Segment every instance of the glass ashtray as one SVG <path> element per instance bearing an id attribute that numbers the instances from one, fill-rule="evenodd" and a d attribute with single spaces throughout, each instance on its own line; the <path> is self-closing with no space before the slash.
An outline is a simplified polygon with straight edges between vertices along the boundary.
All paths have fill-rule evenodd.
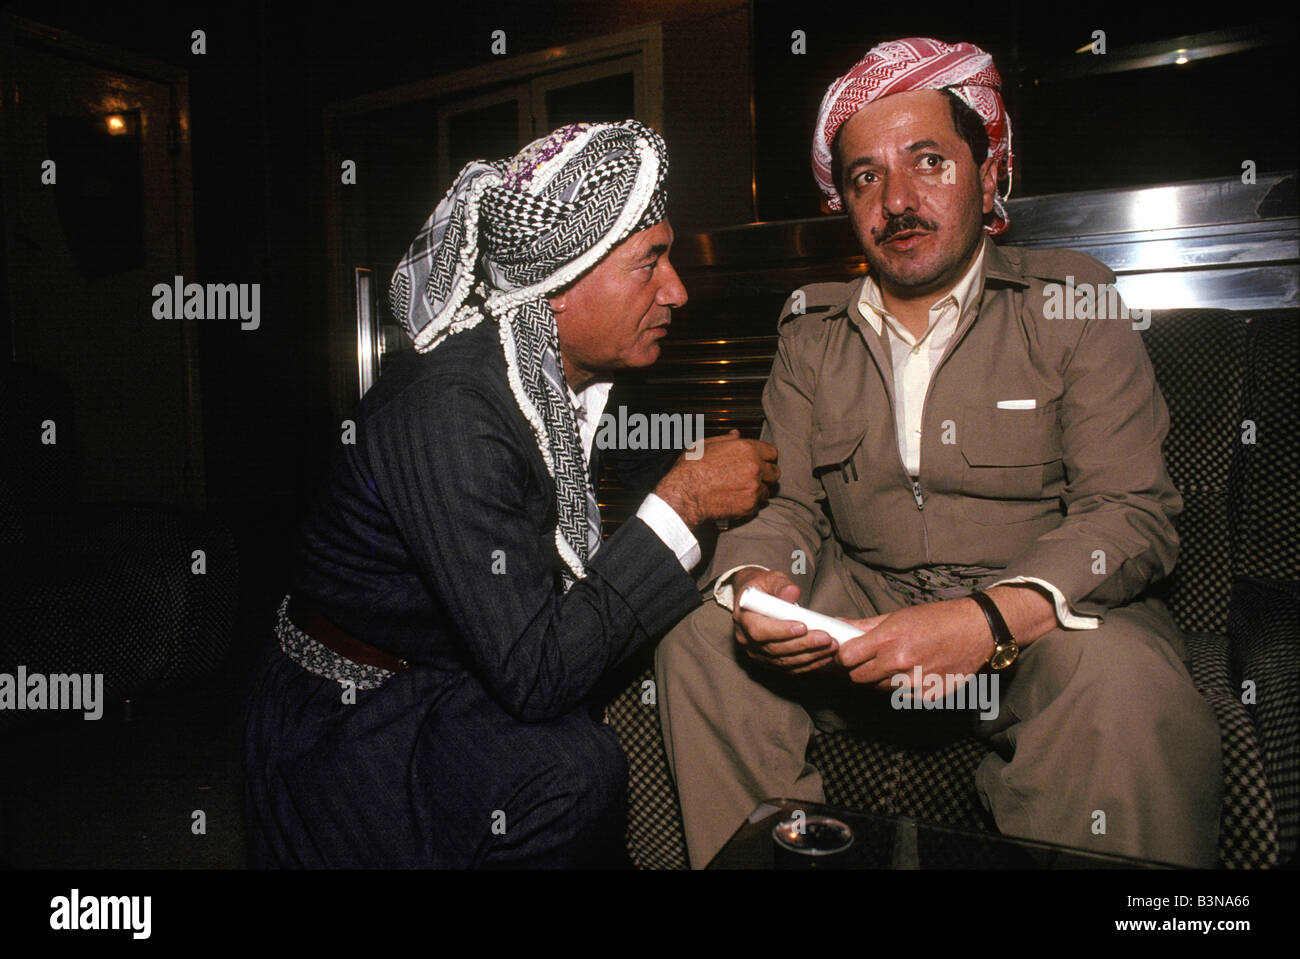
<path id="1" fill-rule="evenodd" d="M 831 817 L 819 815 L 810 815 L 783 820 L 772 828 L 772 836 L 778 847 L 789 852 L 806 856 L 827 856 L 843 852 L 851 846 L 854 840 L 853 832 L 847 824 Z"/>

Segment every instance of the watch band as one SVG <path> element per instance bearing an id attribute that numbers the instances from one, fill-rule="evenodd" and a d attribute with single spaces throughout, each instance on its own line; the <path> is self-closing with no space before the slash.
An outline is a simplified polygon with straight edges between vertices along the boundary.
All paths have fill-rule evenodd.
<path id="1" fill-rule="evenodd" d="M 981 608 L 996 645 L 987 663 L 994 671 L 1001 671 L 1012 665 L 1017 659 L 1020 649 L 995 602 L 983 590 L 975 589 L 968 595 Z"/>

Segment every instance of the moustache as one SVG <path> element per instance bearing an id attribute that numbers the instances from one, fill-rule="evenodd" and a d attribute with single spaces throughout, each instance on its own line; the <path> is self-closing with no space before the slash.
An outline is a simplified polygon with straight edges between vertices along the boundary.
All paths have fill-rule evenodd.
<path id="1" fill-rule="evenodd" d="M 880 231 L 873 231 L 872 235 L 877 245 L 887 242 L 899 233 L 918 229 L 933 232 L 937 231 L 937 225 L 923 219 L 910 210 L 891 218 Z"/>

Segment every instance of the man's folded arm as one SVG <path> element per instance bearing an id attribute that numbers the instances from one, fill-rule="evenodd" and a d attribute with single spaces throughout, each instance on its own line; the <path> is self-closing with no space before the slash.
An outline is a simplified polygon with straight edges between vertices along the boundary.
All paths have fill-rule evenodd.
<path id="1" fill-rule="evenodd" d="M 641 518 L 632 518 L 602 545 L 588 565 L 587 576 L 562 594 L 555 593 L 554 528 L 545 531 L 525 507 L 527 486 L 537 475 L 503 413 L 478 386 L 467 384 L 434 390 L 367 424 L 367 440 L 382 495 L 437 603 L 445 609 L 485 685 L 509 712 L 524 721 L 543 721 L 562 714 L 582 702 L 605 673 L 698 605 L 698 593 L 674 551 Z"/>
<path id="2" fill-rule="evenodd" d="M 1072 610 L 1064 593 L 1053 584 L 1038 577 L 1016 576 L 1011 578 L 997 580 L 988 584 L 985 588 L 990 589 L 996 586 L 1007 585 L 1026 585 L 1035 586 L 1052 604 L 1057 625 L 1067 629 L 1095 629 L 1102 623 L 1100 617 L 1089 615 L 1080 615 Z"/>

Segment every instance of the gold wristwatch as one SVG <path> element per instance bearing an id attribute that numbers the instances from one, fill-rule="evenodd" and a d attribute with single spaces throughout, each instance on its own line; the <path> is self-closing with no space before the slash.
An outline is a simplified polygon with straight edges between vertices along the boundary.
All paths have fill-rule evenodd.
<path id="1" fill-rule="evenodd" d="M 993 671 L 1002 671 L 1013 665 L 1018 657 L 1020 650 L 996 604 L 989 596 L 979 589 L 975 589 L 970 594 L 970 598 L 975 601 L 982 611 L 992 634 L 995 645 L 987 664 Z"/>

